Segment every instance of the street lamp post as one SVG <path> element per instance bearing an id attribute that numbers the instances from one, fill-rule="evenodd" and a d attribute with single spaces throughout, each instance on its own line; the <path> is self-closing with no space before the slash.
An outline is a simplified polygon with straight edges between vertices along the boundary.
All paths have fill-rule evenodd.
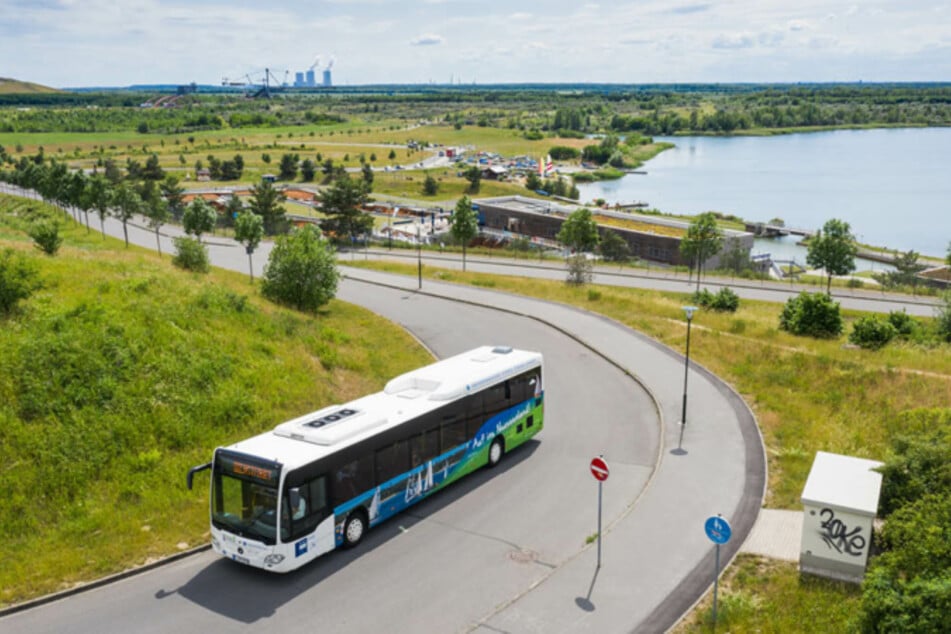
<path id="1" fill-rule="evenodd" d="M 421 289 L 422 280 L 421 249 L 421 223 L 417 223 L 417 239 L 418 273 L 418 290 Z"/>
<path id="2" fill-rule="evenodd" d="M 689 370 L 690 350 L 690 338 L 692 318 L 694 314 L 698 309 L 694 306 L 683 306 L 687 321 L 686 351 L 685 358 L 684 384 L 681 421 L 680 438 L 678 444 L 678 450 L 681 450 L 684 430 L 686 423 L 687 393 L 687 387 Z"/>

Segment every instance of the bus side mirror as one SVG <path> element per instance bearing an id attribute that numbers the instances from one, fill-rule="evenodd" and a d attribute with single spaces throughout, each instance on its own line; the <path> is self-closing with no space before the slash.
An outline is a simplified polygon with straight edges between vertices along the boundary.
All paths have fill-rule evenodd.
<path id="1" fill-rule="evenodd" d="M 187 486 L 188 490 L 191 490 L 193 485 L 193 478 L 196 473 L 206 470 L 211 468 L 212 464 L 210 462 L 205 464 L 193 467 L 188 471 L 187 478 Z"/>

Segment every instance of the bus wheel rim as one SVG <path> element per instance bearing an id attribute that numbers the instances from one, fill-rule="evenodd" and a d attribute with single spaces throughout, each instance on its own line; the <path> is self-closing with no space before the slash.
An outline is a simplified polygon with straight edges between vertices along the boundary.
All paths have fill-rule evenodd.
<path id="1" fill-rule="evenodd" d="M 361 538 L 364 531 L 362 519 L 355 517 L 348 522 L 347 529 L 347 537 L 349 542 L 354 543 Z"/>

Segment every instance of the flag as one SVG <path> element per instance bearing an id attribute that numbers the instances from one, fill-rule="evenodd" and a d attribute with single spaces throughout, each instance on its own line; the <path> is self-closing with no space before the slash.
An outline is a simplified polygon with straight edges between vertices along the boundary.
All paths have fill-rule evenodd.
<path id="1" fill-rule="evenodd" d="M 544 174 L 545 166 L 545 162 L 544 160 L 540 158 L 538 164 L 538 170 L 539 176 L 543 176 Z"/>
<path id="2" fill-rule="evenodd" d="M 544 172 L 546 175 L 553 170 L 553 163 L 551 158 L 549 154 L 546 157 Z"/>

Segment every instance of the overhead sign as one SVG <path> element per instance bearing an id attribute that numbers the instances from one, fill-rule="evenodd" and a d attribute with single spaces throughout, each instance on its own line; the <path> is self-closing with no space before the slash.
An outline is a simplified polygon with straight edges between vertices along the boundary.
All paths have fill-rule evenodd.
<path id="1" fill-rule="evenodd" d="M 595 479 L 602 482 L 608 479 L 609 473 L 608 465 L 604 459 L 600 457 L 595 457 L 590 464 L 590 469 Z"/>
<path id="2" fill-rule="evenodd" d="M 704 526 L 707 537 L 716 544 L 721 545 L 727 543 L 731 537 L 732 530 L 728 522 L 723 518 L 719 516 L 712 516 L 707 519 Z"/>

